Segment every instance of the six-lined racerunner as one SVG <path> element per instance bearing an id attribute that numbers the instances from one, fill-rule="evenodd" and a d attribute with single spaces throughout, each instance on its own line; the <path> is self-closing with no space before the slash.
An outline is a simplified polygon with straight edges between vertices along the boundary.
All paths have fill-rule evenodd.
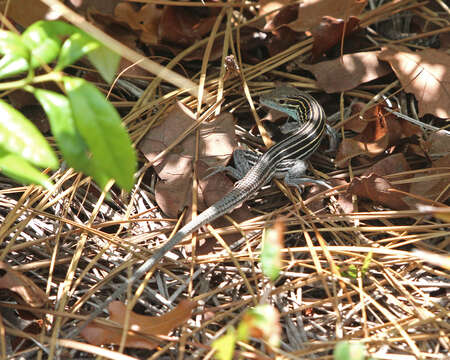
<path id="1" fill-rule="evenodd" d="M 314 180 L 303 176 L 307 166 L 303 160 L 309 157 L 319 146 L 326 131 L 326 116 L 321 105 L 311 96 L 294 88 L 283 86 L 266 95 L 260 97 L 261 104 L 285 113 L 295 120 L 297 126 L 288 133 L 285 139 L 274 145 L 263 154 L 259 155 L 249 151 L 235 151 L 235 163 L 242 166 L 234 169 L 226 168 L 233 176 L 239 179 L 235 184 L 234 188 L 220 200 L 208 208 L 183 227 L 170 239 L 149 259 L 142 264 L 133 275 L 132 282 L 146 273 L 169 251 L 182 241 L 186 237 L 204 225 L 230 212 L 256 193 L 260 188 L 274 178 L 283 178 L 286 185 L 294 186 L 304 182 L 314 182 Z"/>
<path id="2" fill-rule="evenodd" d="M 320 144 L 326 131 L 326 116 L 322 107 L 313 97 L 294 88 L 284 86 L 260 97 L 261 104 L 285 113 L 294 120 L 295 127 L 290 126 L 284 139 L 267 150 L 264 154 L 260 155 L 250 151 L 238 150 L 234 152 L 234 160 L 236 168 L 224 168 L 233 176 L 239 179 L 231 190 L 220 200 L 208 208 L 183 227 L 136 270 L 127 284 L 120 285 L 113 294 L 106 300 L 105 305 L 117 298 L 125 291 L 126 286 L 130 286 L 157 264 L 159 260 L 163 257 L 186 237 L 204 225 L 230 212 L 256 193 L 263 186 L 274 178 L 283 178 L 286 185 L 296 186 L 300 183 L 307 182 L 322 182 L 305 177 L 304 173 L 307 167 L 304 160 L 314 153 Z"/>

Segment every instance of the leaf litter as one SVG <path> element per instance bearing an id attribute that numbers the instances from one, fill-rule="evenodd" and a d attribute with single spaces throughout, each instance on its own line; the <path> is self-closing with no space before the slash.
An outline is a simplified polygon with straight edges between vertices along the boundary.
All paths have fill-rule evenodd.
<path id="1" fill-rule="evenodd" d="M 450 348 L 448 321 L 448 204 L 450 169 L 448 149 L 448 56 L 443 18 L 449 14 L 440 2 L 391 1 L 379 2 L 348 1 L 335 13 L 337 1 L 309 1 L 291 5 L 287 1 L 269 17 L 254 3 L 249 6 L 227 8 L 212 47 L 206 74 L 199 70 L 214 22 L 225 2 L 187 3 L 192 6 L 149 5 L 99 1 L 71 1 L 89 19 L 118 39 L 195 80 L 204 76 L 207 92 L 226 98 L 218 119 L 229 123 L 224 133 L 218 124 L 209 129 L 216 141 L 199 137 L 199 156 L 194 153 L 195 135 L 179 144 L 150 171 L 143 156 L 135 190 L 126 196 L 113 186 L 106 200 L 92 181 L 63 167 L 52 175 L 57 186 L 52 194 L 39 188 L 19 186 L 3 176 L 0 197 L 2 260 L 23 269 L 15 277 L 25 276 L 44 295 L 34 310 L 46 315 L 36 334 L 18 315 L 4 312 L 9 306 L 26 307 L 16 295 L 7 292 L 2 299 L 2 345 L 14 337 L 34 340 L 9 352 L 27 351 L 31 357 L 42 356 L 41 349 L 48 351 L 48 358 L 56 358 L 57 350 L 66 358 L 92 358 L 103 350 L 111 358 L 211 358 L 213 340 L 226 332 L 258 304 L 269 304 L 280 313 L 271 326 L 281 336 L 280 348 L 267 348 L 263 338 L 250 338 L 248 344 L 237 344 L 234 356 L 245 358 L 317 358 L 330 356 L 338 339 L 364 340 L 366 352 L 376 358 L 445 359 Z M 217 246 L 191 256 L 179 248 L 158 264 L 132 312 L 156 320 L 182 307 L 186 298 L 198 302 L 198 311 L 184 308 L 181 321 L 175 322 L 160 336 L 134 330 L 130 321 L 126 335 L 122 325 L 109 326 L 107 337 L 91 346 L 76 331 L 93 310 L 100 308 L 109 294 L 130 275 L 137 263 L 145 259 L 169 237 L 183 208 L 186 221 L 191 215 L 192 190 L 198 191 L 196 212 L 218 199 L 232 186 L 232 180 L 220 173 L 203 181 L 211 166 L 225 165 L 236 146 L 235 136 L 243 148 L 264 149 L 254 132 L 254 116 L 265 111 L 257 105 L 258 94 L 273 87 L 276 82 L 290 82 L 318 98 L 342 140 L 338 150 L 327 153 L 324 145 L 310 160 L 309 174 L 327 179 L 334 190 L 306 187 L 303 193 L 270 184 L 245 205 L 251 210 L 252 220 L 243 222 L 233 213 L 236 226 L 230 226 L 228 219 L 213 227 L 221 234 L 230 234 L 242 239 L 230 246 L 235 262 Z M 136 143 L 147 135 L 155 149 L 141 151 L 151 158 L 167 148 L 180 132 L 197 119 L 191 115 L 185 124 L 176 101 L 181 100 L 192 111 L 196 106 L 195 100 L 147 74 L 137 73 L 126 78 L 128 83 L 141 88 L 144 94 L 137 103 L 119 83 L 112 91 L 112 97 Z M 261 229 L 271 226 L 276 217 L 283 216 L 285 227 L 280 276 L 271 286 L 260 270 Z M 223 47 L 238 49 L 239 76 L 221 79 Z M 368 253 L 374 254 L 362 278 L 348 278 L 335 269 L 362 268 Z M 387 112 L 387 107 L 425 123 L 436 131 L 415 127 Z M 123 335 L 138 336 L 137 343 L 125 342 L 126 354 L 119 352 Z M 183 20 L 182 32 L 174 32 L 174 17 Z M 167 122 L 171 125 L 157 138 L 150 136 Z M 12 20 L 30 22 L 14 8 Z M 128 303 L 136 292 L 132 289 L 119 300 Z M 125 312 L 121 304 L 115 322 L 120 323 Z M 91 324 L 112 324 L 101 317 Z M 198 239 L 211 237 L 209 227 Z M 193 174 L 200 181 L 196 187 L 192 182 Z M 358 63 L 352 73 L 352 60 Z"/>

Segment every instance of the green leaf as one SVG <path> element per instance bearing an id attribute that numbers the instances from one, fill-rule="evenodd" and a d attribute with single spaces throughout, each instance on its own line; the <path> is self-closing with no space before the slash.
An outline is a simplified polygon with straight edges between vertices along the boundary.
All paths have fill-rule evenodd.
<path id="1" fill-rule="evenodd" d="M 32 91 L 44 109 L 49 119 L 52 132 L 64 158 L 70 167 L 83 172 L 88 175 L 93 177 L 98 184 L 103 189 L 110 178 L 101 168 L 89 154 L 89 150 L 85 142 L 76 127 L 69 101 L 65 96 L 54 92 L 42 89 L 36 89 Z"/>
<path id="2" fill-rule="evenodd" d="M 87 56 L 90 61 L 95 67 L 99 72 L 105 81 L 109 84 L 113 81 L 117 71 L 121 56 L 104 46 L 102 46 L 90 52 Z"/>
<path id="3" fill-rule="evenodd" d="M 212 348 L 216 350 L 214 357 L 219 360 L 231 360 L 233 357 L 236 341 L 236 332 L 234 328 L 230 327 L 226 334 L 213 341 Z"/>
<path id="4" fill-rule="evenodd" d="M 0 61 L 0 79 L 2 79 L 28 70 L 29 66 L 28 62 L 26 58 L 19 57 L 13 54 L 6 54 Z"/>
<path id="5" fill-rule="evenodd" d="M 54 169 L 58 167 L 58 161 L 53 151 L 43 136 L 37 128 L 17 110 L 2 100 L 0 100 L 0 148 L 8 152 L 22 157 L 34 165 L 45 168 L 48 167 Z"/>
<path id="6" fill-rule="evenodd" d="M 27 47 L 23 44 L 20 36 L 16 34 L 9 31 L 0 30 L 0 54 L 5 55 L 14 55 L 15 57 L 28 58 L 29 56 L 29 51 Z"/>
<path id="7" fill-rule="evenodd" d="M 31 165 L 31 164 L 21 157 L 15 154 L 10 153 L 4 150 L 0 149 L 0 171 L 9 177 L 21 183 L 28 184 L 35 183 L 33 184 L 38 184 L 48 189 L 52 189 L 52 184 L 49 179 L 48 176 L 42 173 Z"/>
<path id="8" fill-rule="evenodd" d="M 80 58 L 101 46 L 101 44 L 90 36 L 83 32 L 79 31 L 70 36 L 63 44 L 61 50 L 58 60 L 58 62 L 55 68 L 57 70 L 61 70 L 66 67 L 76 62 Z"/>
<path id="9" fill-rule="evenodd" d="M 38 21 L 27 28 L 22 35 L 22 42 L 32 51 L 31 62 L 31 66 L 35 68 L 42 65 L 44 63 L 48 63 L 57 57 L 61 48 L 62 37 L 69 36 L 79 30 L 75 27 L 62 21 Z"/>
<path id="10" fill-rule="evenodd" d="M 348 269 L 343 272 L 343 276 L 353 279 L 356 279 L 358 276 L 358 270 L 356 266 L 352 264 L 350 265 L 349 265 Z"/>
<path id="11" fill-rule="evenodd" d="M 334 360 L 365 360 L 365 347 L 362 343 L 358 342 L 353 342 L 343 341 L 338 343 L 335 347 L 333 355 Z"/>
<path id="12" fill-rule="evenodd" d="M 275 281 L 279 275 L 281 270 L 281 257 L 282 241 L 283 235 L 279 233 L 278 229 L 266 229 L 263 234 L 263 242 L 261 254 L 260 258 L 262 270 L 265 276 L 267 276 L 271 281 Z"/>
<path id="13" fill-rule="evenodd" d="M 279 321 L 279 313 L 271 304 L 261 304 L 248 310 L 244 316 L 238 328 L 238 334 L 245 334 L 245 332 L 239 330 L 240 326 L 248 327 L 248 334 L 262 338 L 268 342 L 272 347 L 276 347 L 279 345 L 281 332 L 281 327 Z M 241 340 L 240 336 L 238 339 Z"/>
<path id="14" fill-rule="evenodd" d="M 249 321 L 246 321 L 246 320 L 245 316 L 244 318 L 239 324 L 237 328 L 237 332 L 236 335 L 237 341 L 248 342 L 250 337 L 251 325 Z"/>
<path id="15" fill-rule="evenodd" d="M 76 126 L 90 150 L 92 155 L 104 172 L 114 179 L 115 179 L 119 186 L 127 190 L 131 189 L 134 183 L 134 175 L 137 165 L 136 155 L 127 132 L 122 123 L 119 115 L 114 107 L 105 98 L 97 88 L 85 80 L 77 78 L 64 77 L 63 80 L 66 91 L 68 95 Z"/>
<path id="16" fill-rule="evenodd" d="M 361 270 L 362 277 L 363 276 L 368 272 L 372 258 L 373 253 L 371 250 L 366 256 L 363 263 Z"/>
<path id="17" fill-rule="evenodd" d="M 28 48 L 24 45 L 20 36 L 9 31 L 0 30 L 0 54 L 4 55 L 0 61 L 0 78 L 8 76 L 9 74 L 21 72 L 28 69 L 28 61 L 30 57 L 30 52 Z"/>

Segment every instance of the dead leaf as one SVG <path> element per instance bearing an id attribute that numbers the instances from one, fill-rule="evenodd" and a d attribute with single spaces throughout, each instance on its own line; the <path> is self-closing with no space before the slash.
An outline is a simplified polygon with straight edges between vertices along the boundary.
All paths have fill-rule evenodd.
<path id="1" fill-rule="evenodd" d="M 219 173 L 206 178 L 216 166 L 224 166 L 230 158 L 232 153 L 237 145 L 235 140 L 233 116 L 228 113 L 223 113 L 211 123 L 204 123 L 200 127 L 199 159 L 197 163 L 198 189 L 198 211 L 203 211 L 220 199 L 233 188 L 233 183 L 225 174 Z M 185 223 L 189 221 L 191 216 L 193 161 L 195 150 L 195 133 L 188 136 L 167 155 L 159 161 L 155 163 L 154 167 L 160 178 L 155 188 L 155 196 L 159 207 L 168 215 L 176 218 L 184 207 L 188 207 L 187 215 L 184 219 Z M 187 128 L 193 124 L 195 117 L 190 110 L 181 104 L 177 104 L 168 111 L 160 126 L 151 129 L 138 146 L 148 160 L 152 161 L 155 156 L 165 149 Z M 230 214 L 238 223 L 251 217 L 251 214 L 246 206 L 241 206 Z M 197 246 L 197 254 L 204 254 L 210 251 L 215 243 L 215 239 L 207 239 L 199 242 Z M 222 218 L 214 221 L 211 225 L 218 227 L 229 225 L 228 221 Z M 231 234 L 223 238 L 229 245 L 241 236 Z M 188 244 L 186 248 L 188 253 L 192 250 Z"/>
<path id="2" fill-rule="evenodd" d="M 379 51 L 363 52 L 348 54 L 336 59 L 328 61 L 324 61 L 313 65 L 306 65 L 306 69 L 312 72 L 316 78 L 318 86 L 323 89 L 328 93 L 340 92 L 352 89 L 363 83 L 376 79 L 390 73 L 390 69 L 388 65 L 378 60 L 377 55 Z"/>
<path id="3" fill-rule="evenodd" d="M 314 39 L 312 51 L 312 57 L 314 62 L 321 57 L 323 53 L 324 53 L 334 46 L 340 43 L 344 32 L 344 26 L 345 28 L 345 37 L 357 30 L 359 27 L 359 19 L 352 16 L 346 21 L 328 16 L 324 16 L 320 24 L 311 30 L 312 35 Z"/>
<path id="4" fill-rule="evenodd" d="M 86 15 L 93 11 L 100 13 L 104 15 L 113 15 L 114 10 L 118 3 L 122 2 L 124 0 L 71 0 L 72 5 L 76 8 L 76 10 L 79 14 Z"/>
<path id="5" fill-rule="evenodd" d="M 396 209 L 406 205 L 401 195 L 397 194 L 389 194 L 385 195 L 385 190 L 391 188 L 395 188 L 405 192 L 409 191 L 409 184 L 402 184 L 393 186 L 385 181 L 383 176 L 409 171 L 410 168 L 403 154 L 399 153 L 387 157 L 377 162 L 363 173 L 362 177 L 358 178 L 350 183 L 348 190 L 343 194 L 339 194 L 338 202 L 344 213 L 349 213 L 354 211 L 354 205 L 352 199 L 353 194 L 361 196 Z M 396 177 L 395 180 L 402 180 L 412 177 L 406 175 L 402 177 Z M 393 197 L 392 203 L 385 202 L 385 198 Z M 368 186 L 373 186 L 373 189 L 367 189 Z M 386 182 L 389 186 L 385 188 Z M 372 182 L 376 183 L 376 186 L 371 183 Z M 370 177 L 375 175 L 377 178 Z M 370 196 L 367 195 L 370 192 Z"/>
<path id="6" fill-rule="evenodd" d="M 382 105 L 378 105 L 365 112 L 362 121 L 367 123 L 363 131 L 353 138 L 346 138 L 340 143 L 336 157 L 336 165 L 339 167 L 346 167 L 351 159 L 362 154 L 372 157 L 376 156 L 383 152 L 389 147 L 395 145 L 402 136 L 402 127 L 398 120 L 394 115 L 389 113 L 384 110 Z"/>
<path id="7" fill-rule="evenodd" d="M 450 68 L 450 55 L 443 51 L 429 48 L 421 51 L 413 52 L 403 47 L 396 47 L 394 48 L 384 48 L 378 55 L 379 59 L 389 62 L 396 75 L 407 92 L 413 93 L 418 102 L 419 108 L 419 116 L 421 117 L 429 113 L 441 118 L 450 118 L 450 73 L 448 69 Z"/>
<path id="8" fill-rule="evenodd" d="M 126 340 L 126 347 L 153 349 L 160 344 L 148 337 L 163 335 L 167 335 L 174 329 L 182 325 L 191 317 L 193 309 L 197 306 L 196 302 L 189 300 L 182 300 L 175 309 L 164 315 L 156 317 L 142 315 L 132 312 L 130 313 L 129 322 L 129 330 Z M 91 322 L 81 331 L 81 335 L 91 344 L 97 345 L 116 344 L 120 344 L 123 330 L 120 328 L 98 323 Z M 115 322 L 123 326 L 125 321 L 126 305 L 118 301 L 114 301 L 108 307 L 110 314 L 110 320 Z"/>
<path id="9" fill-rule="evenodd" d="M 429 138 L 424 142 L 424 149 L 429 156 L 435 155 L 436 156 L 444 156 L 448 154 L 450 150 L 450 134 L 446 131 L 440 130 L 430 134 Z"/>
<path id="10" fill-rule="evenodd" d="M 353 203 L 353 199 L 351 194 L 344 192 L 345 193 L 340 193 L 337 200 L 339 206 L 341 210 L 344 214 L 347 214 L 351 213 L 355 211 L 355 204 Z"/>
<path id="11" fill-rule="evenodd" d="M 183 46 L 187 46 L 191 45 L 196 41 L 200 40 L 209 33 L 216 20 L 216 10 L 212 10 L 206 9 L 203 11 L 186 7 L 172 6 L 165 6 L 163 11 L 159 25 L 159 38 L 167 42 Z"/>
<path id="12" fill-rule="evenodd" d="M 136 48 L 136 42 L 138 41 L 139 35 L 136 31 L 132 31 L 128 24 L 118 20 L 113 14 L 107 14 L 94 10 L 90 10 L 88 15 L 88 19 L 92 22 L 98 27 L 125 45 L 132 48 Z"/>
<path id="13" fill-rule="evenodd" d="M 265 16 L 266 23 L 261 29 L 268 32 L 275 32 L 279 26 L 285 25 L 291 22 L 296 20 L 296 10 L 299 5 L 294 5 L 286 6 L 293 2 L 289 0 L 261 0 L 260 3 L 260 7 L 258 15 L 269 14 Z M 275 10 L 280 9 L 279 12 Z"/>
<path id="14" fill-rule="evenodd" d="M 348 194 L 356 195 L 370 200 L 396 210 L 403 210 L 410 209 L 408 205 L 402 198 L 402 196 L 397 193 L 388 191 L 394 187 L 384 178 L 373 173 L 367 176 L 355 177 L 350 183 L 347 190 Z"/>
<path id="15" fill-rule="evenodd" d="M 309 188 L 305 198 L 305 203 L 311 211 L 317 214 L 319 213 L 323 213 L 329 209 L 326 203 L 328 199 L 322 196 L 318 197 L 316 195 L 324 191 L 324 186 L 316 184 L 312 184 Z M 353 207 L 351 199 L 345 192 L 339 192 L 338 198 L 338 202 L 341 206 L 345 213 L 353 212 Z M 343 179 L 333 177 L 327 180 L 328 184 L 333 187 L 340 186 L 348 184 L 348 182 Z"/>
<path id="16" fill-rule="evenodd" d="M 362 13 L 367 3 L 367 0 L 348 0 L 344 1 L 330 0 L 305 0 L 300 3 L 298 10 L 298 15 L 297 20 L 289 25 L 290 28 L 295 31 L 307 31 L 319 26 L 324 16 L 328 16 L 337 19 L 346 19 L 351 16 L 356 16 Z"/>
<path id="17" fill-rule="evenodd" d="M 356 133 L 360 133 L 364 131 L 370 121 L 376 121 L 376 116 L 371 112 L 368 113 L 367 111 L 361 120 L 360 115 L 361 111 L 365 108 L 365 104 L 361 102 L 354 102 L 351 107 L 351 115 L 349 120 L 345 122 L 344 127 L 345 130 L 350 130 Z"/>
<path id="18" fill-rule="evenodd" d="M 195 132 L 189 135 L 166 156 L 154 164 L 155 169 L 164 185 L 160 184 L 156 194 L 158 203 L 164 212 L 170 216 L 176 217 L 182 208 L 191 203 L 190 190 L 192 183 L 193 161 L 196 147 Z M 209 123 L 203 123 L 199 128 L 200 133 L 199 158 L 207 167 L 212 168 L 225 165 L 229 160 L 236 145 L 233 118 L 230 113 L 222 113 L 218 118 Z M 139 144 L 139 148 L 148 160 L 152 161 L 154 157 L 171 145 L 181 133 L 195 122 L 195 116 L 188 108 L 181 104 L 177 105 L 168 110 L 160 126 L 151 129 Z M 158 201 L 161 186 L 166 189 L 165 195 L 171 197 L 165 201 Z M 200 179 L 206 175 L 202 173 L 198 175 Z"/>
<path id="19" fill-rule="evenodd" d="M 24 28 L 28 27 L 35 22 L 39 20 L 45 19 L 50 12 L 49 8 L 45 4 L 39 0 L 16 0 L 8 2 L 4 2 L 0 5 L 0 9 L 3 14 L 16 23 L 20 25 Z M 7 12 L 5 12 L 6 4 L 8 4 Z M 25 9 L 31 10 L 33 11 L 24 11 Z"/>
<path id="20" fill-rule="evenodd" d="M 285 26 L 277 28 L 272 32 L 273 36 L 269 38 L 268 42 L 266 44 L 270 56 L 273 56 L 300 42 L 305 39 L 304 33 L 298 33 Z"/>
<path id="21" fill-rule="evenodd" d="M 25 302 L 32 307 L 43 307 L 47 303 L 48 299 L 46 294 L 31 280 L 20 272 L 11 269 L 9 265 L 3 262 L 0 262 L 0 288 L 9 290 L 18 294 Z"/>
<path id="22" fill-rule="evenodd" d="M 450 180 L 450 176 L 448 175 L 450 166 L 450 156 L 449 154 L 437 160 L 432 162 L 432 167 L 437 169 L 426 173 L 426 175 L 437 175 L 442 174 L 441 178 L 419 181 L 421 182 L 414 182 L 411 184 L 410 193 L 421 196 L 429 199 L 434 201 L 438 201 L 444 203 L 449 198 L 450 194 L 450 190 L 449 186 Z M 422 173 L 415 176 L 416 177 L 421 177 L 426 176 Z"/>
<path id="23" fill-rule="evenodd" d="M 381 177 L 388 175 L 396 174 L 409 171 L 410 169 L 409 165 L 403 153 L 396 153 L 398 154 L 391 155 L 379 161 L 372 166 L 363 173 L 363 176 L 370 176 L 371 173 Z M 410 184 L 402 184 L 393 186 L 395 188 L 408 193 Z M 395 178 L 396 181 L 403 180 L 411 178 L 411 175 L 403 175 L 405 176 Z"/>
<path id="24" fill-rule="evenodd" d="M 162 9 L 159 9 L 156 4 L 147 4 L 143 6 L 138 10 L 130 3 L 126 2 L 122 2 L 117 5 L 114 11 L 117 21 L 120 21 L 129 25 L 132 29 L 140 32 L 140 40 L 146 44 L 159 44 L 158 28 L 162 14 Z"/>

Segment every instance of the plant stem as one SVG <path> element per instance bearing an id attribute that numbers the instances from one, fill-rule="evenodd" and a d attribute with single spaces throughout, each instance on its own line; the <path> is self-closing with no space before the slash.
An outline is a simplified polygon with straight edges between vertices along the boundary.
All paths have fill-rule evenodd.
<path id="1" fill-rule="evenodd" d="M 28 85 L 33 84 L 41 83 L 51 81 L 57 81 L 55 82 L 61 81 L 63 75 L 62 72 L 57 71 L 51 72 L 47 74 L 36 76 L 31 79 L 30 78 L 26 78 L 19 80 L 2 83 L 0 83 L 0 90 L 8 90 L 22 88 Z"/>

